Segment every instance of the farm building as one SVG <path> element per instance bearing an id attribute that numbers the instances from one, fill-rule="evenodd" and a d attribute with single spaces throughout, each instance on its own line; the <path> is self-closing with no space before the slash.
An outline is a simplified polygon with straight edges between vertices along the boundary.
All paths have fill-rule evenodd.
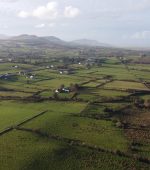
<path id="1" fill-rule="evenodd" d="M 16 76 L 16 74 L 8 73 L 0 75 L 0 79 L 6 80 L 9 79 L 14 78 L 12 77 Z"/>
<path id="2" fill-rule="evenodd" d="M 56 88 L 55 93 L 70 93 L 70 89 L 69 88 L 65 88 L 65 87 L 61 89 L 57 89 Z"/>
<path id="3" fill-rule="evenodd" d="M 70 74 L 74 74 L 74 70 L 72 69 L 60 69 L 59 72 L 61 74 L 68 74 L 66 75 Z"/>

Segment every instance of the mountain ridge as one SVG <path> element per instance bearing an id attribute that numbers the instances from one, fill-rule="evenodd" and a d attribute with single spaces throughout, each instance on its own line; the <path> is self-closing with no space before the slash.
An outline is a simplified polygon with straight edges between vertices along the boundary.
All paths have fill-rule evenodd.
<path id="1" fill-rule="evenodd" d="M 18 42 L 31 43 L 40 44 L 38 43 L 48 44 L 46 45 L 51 44 L 63 46 L 71 46 L 69 47 L 75 46 L 79 46 L 96 47 L 112 47 L 109 45 L 104 43 L 100 43 L 100 42 L 96 40 L 84 39 L 79 39 L 71 41 L 65 41 L 55 36 L 39 36 L 26 34 L 22 34 L 17 36 L 12 36 L 0 35 L 0 39 L 1 41 L 5 40 L 17 42 L 18 40 Z"/>
<path id="2" fill-rule="evenodd" d="M 86 39 L 77 39 L 79 40 L 75 40 L 71 42 L 78 45 L 89 46 L 93 46 L 91 47 L 96 46 L 107 47 L 111 47 L 111 45 L 104 43 L 100 43 L 100 42 L 96 40 Z"/>

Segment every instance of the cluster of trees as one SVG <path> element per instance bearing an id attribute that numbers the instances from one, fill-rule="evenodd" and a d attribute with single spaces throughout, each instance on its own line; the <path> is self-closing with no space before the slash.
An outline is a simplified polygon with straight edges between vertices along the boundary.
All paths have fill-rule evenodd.
<path id="1" fill-rule="evenodd" d="M 148 108 L 150 108 L 150 99 L 145 99 L 145 100 L 138 97 L 134 97 L 132 98 L 132 102 L 133 102 L 135 106 L 143 108 L 143 107 Z"/>
<path id="2" fill-rule="evenodd" d="M 55 91 L 53 96 L 55 99 L 59 99 L 59 97 L 58 93 L 71 93 L 69 92 L 73 93 L 73 96 L 76 96 L 78 93 L 80 87 L 77 83 L 73 84 L 71 83 L 69 87 L 65 87 L 65 85 L 63 84 Z"/>
<path id="3" fill-rule="evenodd" d="M 79 85 L 77 83 L 73 84 L 71 83 L 69 87 L 65 87 L 65 85 L 63 83 L 59 88 L 60 92 L 63 92 L 63 89 L 68 89 L 70 93 L 71 92 L 78 92 L 79 88 Z"/>

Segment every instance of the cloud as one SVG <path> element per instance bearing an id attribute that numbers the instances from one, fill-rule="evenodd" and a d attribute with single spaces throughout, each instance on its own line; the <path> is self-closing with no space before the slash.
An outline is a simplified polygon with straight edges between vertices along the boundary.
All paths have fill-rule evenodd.
<path id="1" fill-rule="evenodd" d="M 57 2 L 50 2 L 45 6 L 39 6 L 38 8 L 34 9 L 31 15 L 34 17 L 41 19 L 53 19 L 57 18 L 58 14 L 58 7 L 57 9 L 58 5 Z"/>
<path id="2" fill-rule="evenodd" d="M 57 18 L 58 14 L 58 3 L 56 2 L 50 2 L 48 3 L 44 6 L 40 6 L 34 9 L 32 10 L 34 11 L 29 12 L 25 11 L 21 11 L 18 13 L 18 17 L 24 18 L 33 17 L 38 19 L 47 20 L 53 19 Z"/>
<path id="3" fill-rule="evenodd" d="M 139 40 L 142 39 L 150 39 L 150 30 L 147 30 L 143 31 L 134 33 L 131 37 L 131 39 L 135 39 Z"/>
<path id="4" fill-rule="evenodd" d="M 0 24 L 0 29 L 8 29 L 9 27 L 9 26 L 4 24 Z"/>
<path id="5" fill-rule="evenodd" d="M 64 15 L 65 17 L 69 18 L 73 18 L 79 15 L 80 14 L 80 10 L 77 8 L 75 8 L 71 6 L 67 6 L 66 8 L 65 6 Z"/>
<path id="6" fill-rule="evenodd" d="M 17 0 L 1 0 L 0 3 L 13 3 L 19 1 Z"/>
<path id="7" fill-rule="evenodd" d="M 55 27 L 56 24 L 55 23 L 51 23 L 47 25 L 51 28 Z"/>
<path id="8" fill-rule="evenodd" d="M 18 17 L 23 18 L 33 17 L 38 19 L 45 20 L 51 20 L 62 17 L 71 18 L 73 18 L 79 15 L 80 11 L 79 9 L 72 6 L 66 6 L 64 10 L 63 11 L 65 12 L 61 12 L 60 7 L 59 9 L 59 4 L 57 2 L 53 1 L 52 1 L 48 3 L 44 6 L 40 6 L 34 9 L 30 12 L 25 11 L 23 10 L 18 13 Z"/>
<path id="9" fill-rule="evenodd" d="M 124 18 L 129 15 L 130 15 L 131 18 L 131 15 L 137 14 L 141 14 L 141 13 L 146 11 L 149 10 L 150 6 L 150 0 L 128 0 L 124 1 L 116 0 L 105 0 L 105 2 L 101 1 L 103 2 L 101 5 L 95 12 L 98 13 L 98 17 L 102 16 L 110 18 L 120 17 L 124 17 Z"/>
<path id="10" fill-rule="evenodd" d="M 55 27 L 56 23 L 50 23 L 48 24 L 42 23 L 34 26 L 36 27 L 34 28 L 41 28 L 50 27 L 51 28 Z"/>
<path id="11" fill-rule="evenodd" d="M 38 28 L 44 28 L 46 26 L 43 22 L 42 24 L 39 24 L 34 27 Z"/>
<path id="12" fill-rule="evenodd" d="M 149 9 L 150 5 L 150 1 L 148 0 L 142 0 L 138 2 L 136 1 L 138 0 L 132 0 L 133 2 L 131 5 L 133 6 L 130 6 L 131 10 L 139 11 L 147 9 Z"/>
<path id="13" fill-rule="evenodd" d="M 25 11 L 21 11 L 18 13 L 18 17 L 22 18 L 26 18 L 30 16 L 31 15 L 27 12 Z"/>
<path id="14" fill-rule="evenodd" d="M 121 37 L 125 40 L 130 40 L 128 39 L 133 40 L 150 40 L 150 30 L 146 30 L 142 31 L 138 31 L 132 34 L 127 34 L 129 35 L 126 34 Z"/>

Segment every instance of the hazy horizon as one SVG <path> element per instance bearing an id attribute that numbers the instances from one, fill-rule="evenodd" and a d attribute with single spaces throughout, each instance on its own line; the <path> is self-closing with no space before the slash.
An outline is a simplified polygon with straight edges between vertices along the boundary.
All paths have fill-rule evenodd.
<path id="1" fill-rule="evenodd" d="M 148 49 L 150 41 L 150 25 L 148 21 L 148 16 L 150 16 L 150 0 L 128 0 L 124 1 L 116 0 L 81 0 L 83 1 L 75 0 L 77 1 L 69 0 L 32 0 L 32 2 L 28 0 L 0 0 L 0 34 L 15 36 L 21 34 L 25 34 L 41 36 L 55 36 L 66 41 L 70 41 L 78 39 L 87 39 L 96 40 L 102 43 L 118 46 L 125 47 L 144 47 Z"/>

